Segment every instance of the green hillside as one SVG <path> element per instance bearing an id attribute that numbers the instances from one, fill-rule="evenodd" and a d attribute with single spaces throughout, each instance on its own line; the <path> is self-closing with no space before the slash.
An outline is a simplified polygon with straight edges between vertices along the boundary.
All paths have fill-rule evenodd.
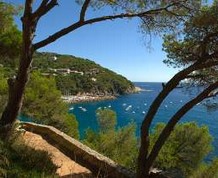
<path id="1" fill-rule="evenodd" d="M 74 56 L 66 55 L 62 55 L 54 53 L 48 53 L 42 52 L 44 53 L 36 53 L 34 56 L 33 69 L 42 71 L 43 75 L 51 76 L 55 76 L 56 81 L 58 89 L 65 95 L 83 93 L 89 93 L 101 95 L 118 95 L 132 92 L 134 89 L 134 85 L 128 80 L 124 76 L 119 75 L 112 71 L 102 67 L 91 60 L 79 58 Z"/>

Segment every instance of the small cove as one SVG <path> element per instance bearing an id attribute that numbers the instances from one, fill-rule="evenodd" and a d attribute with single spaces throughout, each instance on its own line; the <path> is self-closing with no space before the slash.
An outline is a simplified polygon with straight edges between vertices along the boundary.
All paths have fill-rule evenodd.
<path id="1" fill-rule="evenodd" d="M 79 124 L 80 137 L 83 138 L 85 130 L 88 128 L 91 128 L 97 132 L 98 128 L 95 114 L 97 109 L 102 108 L 109 108 L 117 112 L 117 127 L 121 127 L 126 125 L 131 122 L 136 123 L 137 127 L 137 131 L 136 135 L 139 136 L 140 132 L 140 126 L 143 119 L 148 110 L 150 105 L 155 98 L 162 89 L 161 83 L 143 83 L 135 83 L 136 86 L 140 87 L 145 90 L 138 93 L 126 95 L 121 96 L 116 99 L 96 102 L 80 103 L 71 105 L 70 108 L 74 108 L 68 112 L 75 114 L 78 120 Z M 203 103 L 200 103 L 196 106 L 182 118 L 181 122 L 187 122 L 192 121 L 196 122 L 200 125 L 208 125 L 210 132 L 214 138 L 213 144 L 214 150 L 207 158 L 208 162 L 214 155 L 218 156 L 218 110 L 208 111 L 208 110 Z M 177 88 L 166 98 L 161 106 L 159 111 L 156 116 L 152 124 L 152 128 L 159 122 L 167 122 L 170 117 L 188 100 L 195 96 L 195 92 L 188 92 L 182 88 Z"/>

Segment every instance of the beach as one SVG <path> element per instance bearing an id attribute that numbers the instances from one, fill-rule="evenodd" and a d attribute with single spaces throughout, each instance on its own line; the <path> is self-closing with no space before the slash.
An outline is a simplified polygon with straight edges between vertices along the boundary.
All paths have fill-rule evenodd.
<path id="1" fill-rule="evenodd" d="M 109 100 L 114 99 L 117 97 L 110 95 L 95 95 L 83 94 L 81 95 L 77 95 L 63 96 L 61 97 L 63 100 L 65 102 L 73 104 L 73 103 L 88 102 L 96 101 Z"/>

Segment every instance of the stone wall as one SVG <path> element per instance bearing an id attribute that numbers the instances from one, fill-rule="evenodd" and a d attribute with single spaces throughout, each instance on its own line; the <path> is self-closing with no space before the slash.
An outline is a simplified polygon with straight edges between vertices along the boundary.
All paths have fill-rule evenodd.
<path id="1" fill-rule="evenodd" d="M 25 122 L 21 123 L 23 129 L 40 135 L 54 146 L 56 147 L 66 155 L 81 165 L 87 168 L 97 177 L 126 178 L 130 178 L 135 177 L 134 173 L 119 165 L 110 159 L 102 155 L 83 144 L 77 140 L 70 137 L 59 130 L 51 126 L 42 125 L 33 123 L 32 123 Z"/>

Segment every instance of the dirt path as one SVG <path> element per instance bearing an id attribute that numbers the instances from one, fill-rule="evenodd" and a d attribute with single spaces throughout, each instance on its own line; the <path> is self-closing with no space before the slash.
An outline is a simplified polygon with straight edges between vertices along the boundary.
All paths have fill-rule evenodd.
<path id="1" fill-rule="evenodd" d="M 25 132 L 25 133 L 23 136 L 26 143 L 29 146 L 36 149 L 37 150 L 42 150 L 46 151 L 51 154 L 52 159 L 53 163 L 57 165 L 60 168 L 58 168 L 56 173 L 61 177 L 63 177 L 68 178 L 66 177 L 80 178 L 91 177 L 91 173 L 87 168 L 83 167 L 72 160 L 68 157 L 66 156 L 56 148 L 50 144 L 40 136 L 36 134 L 29 132 Z"/>

